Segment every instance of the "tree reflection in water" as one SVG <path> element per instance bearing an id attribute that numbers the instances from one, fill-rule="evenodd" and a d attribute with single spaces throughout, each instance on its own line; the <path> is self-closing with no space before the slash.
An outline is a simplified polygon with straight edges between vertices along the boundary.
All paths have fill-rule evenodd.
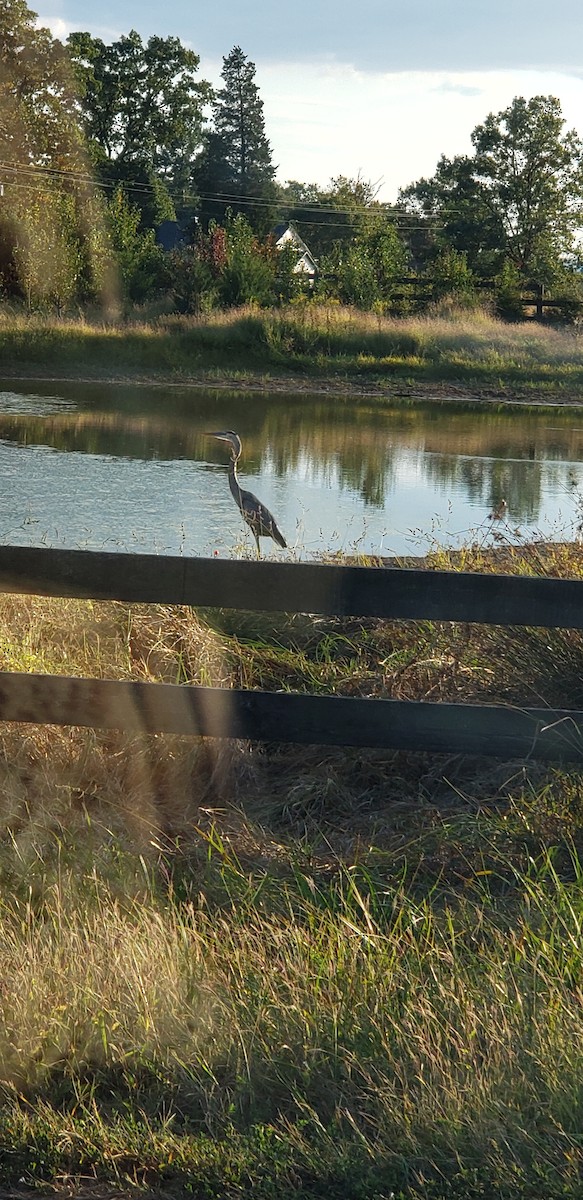
<path id="1" fill-rule="evenodd" d="M 21 385 L 23 412 L 18 412 L 18 387 L 10 383 L 10 404 L 0 402 L 0 439 L 14 447 L 48 447 L 58 452 L 146 462 L 195 464 L 200 471 L 220 462 L 220 450 L 210 446 L 203 432 L 213 425 L 237 429 L 246 445 L 245 476 L 262 476 L 289 483 L 300 506 L 314 505 L 317 493 L 335 493 L 365 515 L 384 512 L 391 524 L 405 529 L 416 514 L 407 511 L 421 488 L 433 496 L 435 515 L 461 503 L 475 509 L 478 522 L 505 497 L 508 504 L 508 525 L 533 527 L 543 519 L 551 495 L 553 513 L 568 509 L 569 467 L 583 462 L 583 429 L 570 412 L 523 411 L 408 401 L 390 404 L 365 398 L 292 396 L 181 387 L 161 388 L 97 384 L 34 384 L 35 402 Z"/>

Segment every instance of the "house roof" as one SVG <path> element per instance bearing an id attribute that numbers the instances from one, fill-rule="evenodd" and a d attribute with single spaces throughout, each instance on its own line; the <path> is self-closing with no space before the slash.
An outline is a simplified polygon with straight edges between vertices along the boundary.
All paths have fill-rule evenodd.
<path id="1" fill-rule="evenodd" d="M 308 251 L 308 248 L 301 238 L 292 224 L 288 223 L 280 223 L 274 229 L 273 234 L 276 240 L 276 245 L 280 246 L 287 242 L 291 242 L 295 248 L 302 252 Z"/>
<path id="2" fill-rule="evenodd" d="M 185 240 L 185 231 L 178 222 L 174 220 L 166 219 L 155 229 L 155 238 L 157 243 L 166 251 L 172 250 Z"/>
<path id="3" fill-rule="evenodd" d="M 276 240 L 276 246 L 280 249 L 287 245 L 291 245 L 298 253 L 298 258 L 293 268 L 294 274 L 302 274 L 313 276 L 317 275 L 317 264 L 310 251 L 297 232 L 292 224 L 283 222 L 277 225 L 273 231 L 273 235 Z"/>
<path id="4" fill-rule="evenodd" d="M 317 266 L 310 252 L 307 249 L 299 258 L 294 267 L 294 274 L 298 274 L 302 273 L 310 275 L 315 275 L 317 272 Z"/>

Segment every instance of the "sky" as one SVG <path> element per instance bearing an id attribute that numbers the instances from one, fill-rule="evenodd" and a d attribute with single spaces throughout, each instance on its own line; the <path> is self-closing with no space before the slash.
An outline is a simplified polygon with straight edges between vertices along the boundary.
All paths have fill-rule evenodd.
<path id="1" fill-rule="evenodd" d="M 470 152 L 472 131 L 489 113 L 505 109 L 516 95 L 551 94 L 559 98 L 568 127 L 583 135 L 583 4 L 578 0 L 432 0 L 297 0 L 287 8 L 266 0 L 225 0 L 212 4 L 189 0 L 111 0 L 29 0 L 57 37 L 82 28 L 108 42 L 133 28 L 145 37 L 175 35 L 201 56 L 200 77 L 219 85 L 223 58 L 237 44 L 256 65 L 256 79 L 264 105 L 265 124 L 280 182 L 293 179 L 325 186 L 335 175 L 359 176 L 377 185 L 379 200 L 395 201 L 399 188 L 433 173 L 440 157 Z"/>

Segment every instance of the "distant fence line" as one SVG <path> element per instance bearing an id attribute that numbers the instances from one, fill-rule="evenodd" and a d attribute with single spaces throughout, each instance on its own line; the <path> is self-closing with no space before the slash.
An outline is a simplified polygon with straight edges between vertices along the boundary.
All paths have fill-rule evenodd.
<path id="1" fill-rule="evenodd" d="M 561 308 L 577 303 L 572 297 L 550 298 L 544 285 L 535 283 L 521 289 L 520 302 L 524 308 L 534 308 L 536 319 L 542 319 L 545 308 Z M 431 280 L 413 276 L 395 277 L 393 283 L 398 286 L 408 286 L 416 288 L 416 292 L 392 292 L 390 299 L 398 301 L 407 299 L 419 303 L 425 303 L 438 299 L 441 294 L 435 287 Z M 473 280 L 471 285 L 473 289 L 495 293 L 497 285 L 495 280 Z M 318 278 L 338 281 L 338 276 L 334 273 L 322 273 Z"/>
<path id="2" fill-rule="evenodd" d="M 552 299 L 548 296 L 544 285 L 540 283 L 535 283 L 521 290 L 520 302 L 524 308 L 534 307 L 536 319 L 542 319 L 545 308 L 561 308 L 573 301 L 568 298 L 558 298 Z M 492 280 L 474 280 L 472 285 L 475 289 L 488 291 L 492 293 L 496 292 L 496 282 Z M 432 287 L 428 280 L 427 291 L 411 298 L 417 300 L 431 299 Z M 400 284 L 419 282 L 410 278 L 395 281 Z M 406 299 L 406 294 L 395 294 L 395 299 Z"/>
<path id="3" fill-rule="evenodd" d="M 257 740 L 270 742 L 353 746 L 571 761 L 583 762 L 583 711 L 520 706 L 476 705 L 323 696 L 0 672 L 0 720 Z M 227 560 L 4 546 L 0 548 L 0 592 L 203 607 L 383 618 L 583 629 L 583 581 L 410 569 Z"/>

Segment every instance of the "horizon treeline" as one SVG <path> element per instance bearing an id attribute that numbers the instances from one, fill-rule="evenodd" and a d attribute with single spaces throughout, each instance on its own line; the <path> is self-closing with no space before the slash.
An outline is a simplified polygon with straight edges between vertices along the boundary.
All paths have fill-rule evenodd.
<path id="1" fill-rule="evenodd" d="M 490 115 L 472 133 L 472 154 L 441 159 L 433 176 L 404 186 L 393 205 L 381 203 L 371 182 L 339 175 L 325 187 L 303 181 L 278 182 L 254 65 L 238 45 L 223 59 L 222 86 L 216 90 L 199 75 L 200 57 L 174 37 L 150 37 L 145 43 L 134 29 L 110 45 L 84 31 L 72 33 L 64 44 L 40 27 L 24 0 L 4 0 L 0 15 L 0 295 L 5 301 L 59 313 L 78 308 L 158 304 L 164 311 L 199 312 L 246 303 L 269 305 L 314 297 L 399 314 L 449 297 L 468 306 L 482 304 L 487 295 L 503 317 L 521 317 L 523 291 L 536 285 L 562 300 L 555 312 L 564 319 L 580 314 L 583 297 L 581 251 L 578 238 L 583 221 L 583 145 L 576 130 L 566 130 L 559 100 L 551 96 L 517 97 L 507 109 Z M 295 271 L 300 251 L 291 244 L 278 251 L 274 229 L 290 222 L 318 266 L 313 279 Z M 160 229 L 169 231 L 173 249 L 162 249 Z"/>

